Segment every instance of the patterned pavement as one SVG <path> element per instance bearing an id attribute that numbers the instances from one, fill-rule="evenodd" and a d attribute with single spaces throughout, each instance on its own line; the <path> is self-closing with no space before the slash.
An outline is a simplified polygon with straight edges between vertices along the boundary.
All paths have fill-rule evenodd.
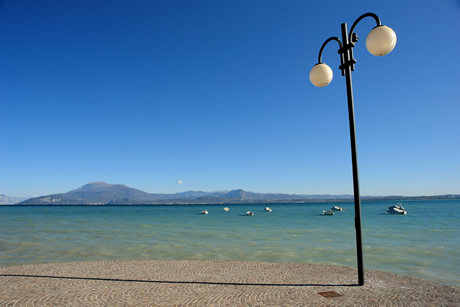
<path id="1" fill-rule="evenodd" d="M 10 267 L 0 267 L 0 306 L 460 306 L 460 288 L 435 283 L 425 280 L 385 272 L 369 270 L 365 271 L 366 285 L 357 287 L 357 272 L 354 268 L 294 263 L 280 263 L 233 261 L 197 261 L 147 260 L 145 261 L 106 261 L 29 265 Z"/>

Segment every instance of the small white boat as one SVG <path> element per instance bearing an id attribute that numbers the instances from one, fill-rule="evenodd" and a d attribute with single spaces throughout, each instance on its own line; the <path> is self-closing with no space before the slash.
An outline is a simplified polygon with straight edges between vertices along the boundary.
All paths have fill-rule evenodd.
<path id="1" fill-rule="evenodd" d="M 264 207 L 266 208 L 264 210 L 268 212 L 272 212 L 272 209 L 268 207 Z"/>
<path id="2" fill-rule="evenodd" d="M 202 214 L 208 214 L 208 211 L 204 210 L 203 209 Z"/>
<path id="3" fill-rule="evenodd" d="M 226 206 L 223 210 L 226 212 L 230 211 L 229 210 L 228 206 L 227 208 Z"/>
<path id="4" fill-rule="evenodd" d="M 323 215 L 334 215 L 334 212 L 330 210 L 323 210 Z"/>
<path id="5" fill-rule="evenodd" d="M 335 206 L 331 208 L 330 211 L 342 211 L 346 209 L 346 208 Z"/>
<path id="6" fill-rule="evenodd" d="M 388 207 L 386 212 L 387 214 L 396 215 L 406 215 L 407 213 L 407 212 L 404 208 L 401 203 L 399 203 L 393 206 Z"/>
<path id="7" fill-rule="evenodd" d="M 253 212 L 249 211 L 245 214 L 248 216 L 252 216 L 255 214 Z"/>

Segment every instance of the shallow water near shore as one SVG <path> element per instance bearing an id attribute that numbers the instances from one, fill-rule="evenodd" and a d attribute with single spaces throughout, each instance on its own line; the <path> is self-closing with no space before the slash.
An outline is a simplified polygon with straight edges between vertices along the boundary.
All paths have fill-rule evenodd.
<path id="1" fill-rule="evenodd" d="M 160 206 L 0 206 L 0 266 L 47 263 L 104 260 L 163 259 L 243 260 L 279 262 L 295 262 L 349 266 L 356 267 L 356 247 L 354 223 L 354 211 L 352 202 L 334 203 L 288 204 L 270 204 L 271 212 L 263 211 L 267 204 Z M 402 202 L 409 214 L 402 216 L 387 215 L 385 211 L 388 206 L 395 205 L 396 201 L 362 202 L 362 219 L 364 267 L 427 279 L 450 285 L 460 285 L 460 212 L 460 200 L 431 200 L 427 201 L 406 201 Z M 335 205 L 348 208 L 331 216 L 323 216 L 321 211 Z M 254 212 L 255 216 L 245 216 L 248 210 Z M 228 213 L 222 210 L 225 206 L 231 209 Z M 207 210 L 210 214 L 202 215 L 201 210 Z"/>

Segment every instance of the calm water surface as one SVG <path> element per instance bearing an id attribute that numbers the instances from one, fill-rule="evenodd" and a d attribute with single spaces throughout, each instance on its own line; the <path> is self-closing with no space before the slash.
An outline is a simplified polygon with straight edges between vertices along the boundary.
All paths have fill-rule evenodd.
<path id="1" fill-rule="evenodd" d="M 356 251 L 353 203 L 320 203 L 314 204 L 271 204 L 272 212 L 264 212 L 264 204 L 228 205 L 230 212 L 223 212 L 224 205 L 158 206 L 0 206 L 0 266 L 42 263 L 107 260 L 142 259 L 178 259 L 239 260 L 313 263 L 356 267 Z M 402 202 L 409 214 L 404 216 L 387 215 L 384 210 L 397 202 L 362 202 L 362 213 L 364 264 L 366 269 L 377 269 L 431 280 L 450 285 L 460 285 L 460 212 L 460 200 L 439 200 L 435 201 L 410 201 Z M 321 211 L 334 205 L 344 206 L 348 209 L 333 216 L 323 216 Z M 249 209 L 256 214 L 250 217 L 244 214 Z M 209 215 L 202 215 L 201 210 L 209 210 Z"/>

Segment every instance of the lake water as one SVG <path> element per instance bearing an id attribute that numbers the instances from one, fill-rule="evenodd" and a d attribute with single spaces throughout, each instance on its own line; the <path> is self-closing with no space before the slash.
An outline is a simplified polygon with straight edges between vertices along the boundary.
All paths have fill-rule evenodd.
<path id="1" fill-rule="evenodd" d="M 356 267 L 356 250 L 353 202 L 335 203 L 289 204 L 269 204 L 273 212 L 264 212 L 265 204 L 228 205 L 230 212 L 223 212 L 224 205 L 156 206 L 0 206 L 0 266 L 46 263 L 102 260 L 161 259 L 244 260 L 256 261 L 313 263 Z M 386 215 L 386 208 L 397 203 L 393 201 L 362 202 L 362 213 L 364 269 L 375 269 L 427 279 L 450 285 L 460 285 L 460 200 L 438 200 L 434 201 L 408 201 L 402 202 L 409 214 L 402 216 Z M 335 205 L 348 208 L 331 216 L 323 216 L 321 211 Z M 246 216 L 247 210 L 253 211 L 255 216 Z M 201 214 L 202 210 L 210 211 L 208 215 Z"/>

